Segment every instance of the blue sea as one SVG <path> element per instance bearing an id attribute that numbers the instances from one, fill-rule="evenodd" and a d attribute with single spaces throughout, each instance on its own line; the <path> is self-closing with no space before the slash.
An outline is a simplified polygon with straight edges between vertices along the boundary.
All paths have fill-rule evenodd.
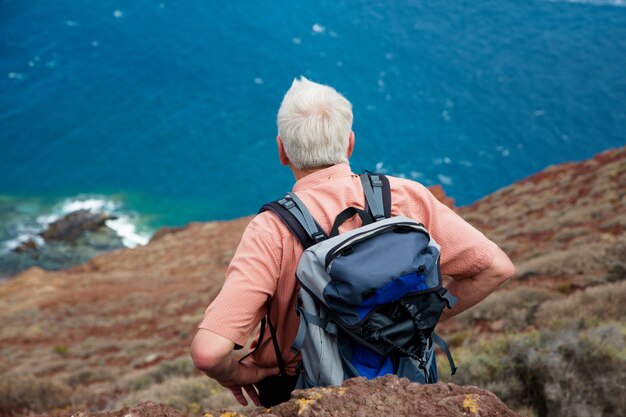
<path id="1" fill-rule="evenodd" d="M 275 145 L 277 108 L 294 78 L 300 75 L 335 87 L 354 104 L 356 149 L 351 161 L 354 171 L 376 170 L 442 186 L 462 206 L 553 164 L 588 158 L 601 151 L 626 144 L 626 0 L 407 1 L 350 0 L 269 2 L 247 1 L 0 0 L 0 212 L 5 214 L 0 241 L 11 242 L 76 207 L 112 207 L 124 216 L 127 234 L 145 237 L 158 226 L 200 221 L 230 219 L 254 213 L 264 202 L 282 196 L 294 183 L 289 170 L 278 163 Z"/>

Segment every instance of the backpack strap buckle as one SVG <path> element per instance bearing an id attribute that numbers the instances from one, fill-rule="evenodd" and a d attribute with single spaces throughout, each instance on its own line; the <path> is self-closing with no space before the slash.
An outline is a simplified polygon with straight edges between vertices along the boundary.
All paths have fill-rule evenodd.
<path id="1" fill-rule="evenodd" d="M 317 243 L 319 243 L 326 239 L 325 235 L 322 233 L 318 231 L 314 232 L 311 236 L 315 241 Z"/>
<path id="2" fill-rule="evenodd" d="M 280 204 L 288 210 L 289 210 L 294 207 L 295 207 L 295 203 L 291 200 L 289 200 L 285 198 L 278 200 L 279 205 Z"/>

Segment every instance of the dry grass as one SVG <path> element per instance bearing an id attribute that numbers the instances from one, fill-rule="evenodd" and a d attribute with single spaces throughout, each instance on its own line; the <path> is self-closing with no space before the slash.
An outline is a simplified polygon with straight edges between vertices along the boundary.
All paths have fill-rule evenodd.
<path id="1" fill-rule="evenodd" d="M 599 325 L 604 322 L 614 320 L 626 320 L 626 281 L 618 282 L 590 288 L 573 294 L 567 298 L 546 303 L 540 306 L 535 317 L 535 325 L 552 329 L 557 329 L 566 327 L 581 328 L 587 328 Z"/>
<path id="2" fill-rule="evenodd" d="M 459 318 L 466 328 L 483 321 L 502 321 L 501 327 L 506 330 L 516 330 L 523 329 L 534 323 L 534 317 L 537 311 L 542 304 L 547 301 L 559 300 L 563 296 L 558 293 L 539 288 L 526 287 L 522 287 L 513 290 L 496 292 L 473 308 L 463 313 Z"/>
<path id="3" fill-rule="evenodd" d="M 222 387 L 214 381 L 204 376 L 187 377 L 181 376 L 174 376 L 154 385 L 150 385 L 138 391 L 129 394 L 117 401 L 116 407 L 127 406 L 133 406 L 143 401 L 153 401 L 166 404 L 175 408 L 186 414 L 195 415 L 201 414 L 202 410 L 212 410 L 226 408 L 232 410 L 242 409 L 230 392 Z"/>
<path id="4" fill-rule="evenodd" d="M 43 412 L 48 412 L 66 407 L 71 405 L 72 389 L 62 382 L 49 378 L 38 378 L 31 376 L 22 376 L 4 379 L 0 384 L 0 415 L 10 415 L 14 413 L 22 413 L 26 411 Z"/>

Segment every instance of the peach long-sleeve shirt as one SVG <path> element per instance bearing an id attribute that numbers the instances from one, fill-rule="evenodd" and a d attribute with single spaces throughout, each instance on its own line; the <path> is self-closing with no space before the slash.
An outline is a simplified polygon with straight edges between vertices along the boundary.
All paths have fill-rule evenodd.
<path id="1" fill-rule="evenodd" d="M 299 326 L 299 319 L 295 312 L 298 288 L 294 273 L 304 249 L 280 219 L 273 212 L 263 212 L 255 217 L 248 225 L 228 269 L 223 288 L 207 309 L 199 328 L 206 329 L 233 341 L 236 345 L 243 346 L 270 306 L 270 318 L 277 331 L 279 345 L 289 374 L 294 375 L 298 358 L 289 350 Z M 421 184 L 404 179 L 389 177 L 392 196 L 392 215 L 403 215 L 422 223 L 441 247 L 441 272 L 458 280 L 476 274 L 490 265 L 496 253 L 497 246 L 453 211 L 441 203 Z M 336 216 L 344 209 L 351 206 L 364 209 L 365 201 L 359 176 L 352 173 L 349 164 L 339 164 L 315 172 L 297 181 L 293 190 L 304 203 L 318 223 L 328 232 L 331 228 Z M 253 357 L 254 361 L 261 366 L 268 367 L 278 365 L 268 330 Z M 356 216 L 342 225 L 341 231 L 349 230 L 360 226 L 360 220 Z"/>

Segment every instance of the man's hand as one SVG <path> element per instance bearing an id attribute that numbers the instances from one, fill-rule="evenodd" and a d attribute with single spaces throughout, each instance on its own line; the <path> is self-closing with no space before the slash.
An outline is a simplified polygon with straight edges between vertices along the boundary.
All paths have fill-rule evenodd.
<path id="1" fill-rule="evenodd" d="M 223 386 L 230 389 L 237 401 L 244 406 L 248 403 L 243 393 L 244 389 L 256 406 L 260 405 L 258 395 L 253 385 L 268 376 L 278 375 L 279 371 L 277 367 L 269 368 L 262 368 L 255 365 L 248 359 L 240 363 L 232 353 L 234 346 L 232 341 L 205 329 L 199 329 L 192 342 L 191 351 L 192 358 L 196 367 L 201 370 L 208 376 L 216 380 Z"/>
<path id="2" fill-rule="evenodd" d="M 241 405 L 246 406 L 248 403 L 243 393 L 244 390 L 248 395 L 255 405 L 259 406 L 260 402 L 259 397 L 254 384 L 269 376 L 277 375 L 279 371 L 277 367 L 271 368 L 261 368 L 246 359 L 246 360 L 237 363 L 237 374 L 232 382 L 227 382 L 217 381 L 222 385 L 230 390 L 234 396 Z"/>

